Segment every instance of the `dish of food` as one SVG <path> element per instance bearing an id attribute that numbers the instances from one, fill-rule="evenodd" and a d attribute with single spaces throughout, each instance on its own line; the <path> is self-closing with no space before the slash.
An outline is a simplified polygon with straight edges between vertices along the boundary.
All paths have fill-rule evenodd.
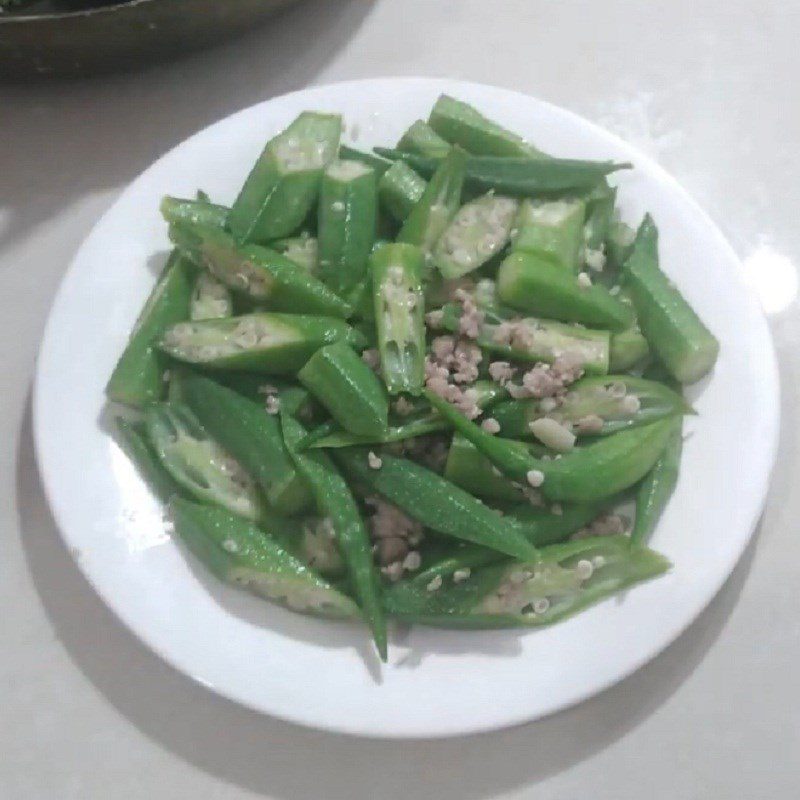
<path id="1" fill-rule="evenodd" d="M 81 284 L 108 302 L 116 349 L 98 320 L 81 335 L 104 353 L 77 369 L 102 419 L 89 438 L 110 468 L 117 498 L 101 500 L 128 544 L 128 555 L 113 567 L 130 586 L 100 592 L 165 657 L 223 693 L 272 713 L 327 727 L 380 735 L 436 735 L 495 727 L 550 712 L 621 677 L 666 644 L 702 608 L 735 563 L 760 507 L 774 446 L 774 373 L 759 314 L 724 261 L 731 257 L 706 219 L 653 165 L 571 115 L 508 92 L 444 81 L 385 80 L 309 90 L 246 111 L 195 137 L 142 176 L 88 240 Z M 688 471 L 707 486 L 741 467 L 734 459 L 716 474 L 718 430 L 715 387 L 757 370 L 760 390 L 742 394 L 753 431 L 735 444 L 748 447 L 755 476 L 734 504 L 735 532 L 693 566 L 691 538 L 662 536 L 662 528 L 699 512 Z M 79 515 L 54 464 L 51 377 L 62 342 L 50 321 L 41 359 L 36 401 L 37 439 L 46 487 L 66 536 Z M 333 697 L 290 702 L 293 669 L 273 675 L 268 654 L 276 648 L 310 670 L 327 668 Z M 625 629 L 698 577 L 698 585 L 656 629 L 639 629 L 621 653 L 597 644 L 615 623 Z M 677 266 L 676 241 L 715 259 L 711 272 L 725 281 L 723 316 L 698 291 L 697 275 Z M 102 510 L 80 538 L 80 563 L 93 581 L 118 547 L 97 546 L 97 532 L 115 524 Z M 518 708 L 508 696 L 463 713 L 458 698 L 493 695 L 499 677 L 534 694 Z M 240 650 L 209 657 L 200 628 L 217 620 Z M 525 683 L 523 665 L 544 649 L 551 669 L 565 680 Z M 125 275 L 99 271 L 100 246 L 124 257 Z M 139 307 L 117 300 L 139 260 Z M 598 671 L 566 668 L 575 647 L 588 647 Z M 455 649 L 462 684 L 438 697 Z M 728 335 L 733 308 L 748 323 L 749 339 Z M 248 665 L 257 651 L 265 655 L 265 681 L 258 687 Z M 438 694 L 428 708 L 404 700 L 404 690 Z M 358 619 L 369 628 L 383 671 L 365 647 Z M 400 99 L 382 121 L 381 88 Z M 170 620 L 151 620 L 156 604 L 181 611 Z M 131 591 L 158 584 L 158 595 L 130 602 Z M 760 366 L 742 361 L 742 349 L 762 347 Z M 400 641 L 388 634 L 394 624 L 414 626 Z M 79 405 L 73 424 L 85 432 L 87 412 Z M 515 652 L 486 659 L 486 646 Z M 714 530 L 730 523 L 711 508 Z M 145 267 L 161 261 L 155 286 Z M 266 134 L 255 149 L 254 120 Z M 192 619 L 192 635 L 175 628 Z"/>

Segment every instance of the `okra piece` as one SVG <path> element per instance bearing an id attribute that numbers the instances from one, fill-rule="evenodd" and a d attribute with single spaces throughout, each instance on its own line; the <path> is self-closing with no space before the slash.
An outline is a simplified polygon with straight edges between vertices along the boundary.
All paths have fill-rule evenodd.
<path id="1" fill-rule="evenodd" d="M 386 244 L 371 255 L 370 263 L 373 285 L 373 297 L 382 375 L 388 392 L 393 395 L 403 392 L 418 394 L 424 382 L 424 361 L 426 348 L 422 283 L 424 260 L 422 249 L 410 244 Z"/>
<path id="2" fill-rule="evenodd" d="M 680 395 L 661 383 L 627 375 L 609 375 L 600 377 L 586 377 L 571 385 L 563 399 L 554 408 L 552 399 L 531 399 L 506 401 L 497 405 L 491 414 L 501 425 L 501 436 L 518 439 L 531 438 L 530 424 L 545 417 L 572 428 L 577 436 L 606 436 L 625 429 L 692 412 L 691 408 Z"/>
<path id="3" fill-rule="evenodd" d="M 558 507 L 559 513 L 554 513 L 552 509 L 532 506 L 528 503 L 505 508 L 506 518 L 516 523 L 529 541 L 538 547 L 543 547 L 564 541 L 568 537 L 595 519 L 618 498 L 605 498 L 598 501 L 568 504 Z"/>
<path id="4" fill-rule="evenodd" d="M 464 580 L 475 570 L 481 567 L 508 561 L 507 557 L 493 550 L 466 542 L 457 542 L 455 548 L 449 548 L 442 553 L 443 548 L 438 548 L 429 556 L 423 553 L 423 561 L 421 569 L 408 578 L 406 582 L 422 587 L 428 592 L 427 588 L 433 581 L 433 585 L 450 580 L 457 582 Z"/>
<path id="5" fill-rule="evenodd" d="M 357 597 L 364 616 L 371 629 L 381 659 L 385 661 L 387 657 L 387 637 L 386 624 L 382 607 L 380 582 L 373 561 L 370 539 L 358 507 L 346 482 L 326 453 L 318 450 L 300 452 L 297 445 L 307 434 L 301 423 L 291 416 L 290 409 L 281 410 L 281 423 L 286 446 L 297 468 L 307 481 L 315 498 L 319 514 L 330 520 Z"/>
<path id="6" fill-rule="evenodd" d="M 538 488 L 544 496 L 553 501 L 589 502 L 618 493 L 639 481 L 651 468 L 662 452 L 670 432 L 672 419 L 666 419 L 614 434 L 550 460 L 534 456 L 517 442 L 496 437 L 463 416 L 453 405 L 429 391 L 424 394 L 440 414 L 450 420 L 454 428 L 477 447 L 502 473 L 521 484 Z"/>
<path id="7" fill-rule="evenodd" d="M 677 484 L 683 444 L 681 418 L 674 420 L 666 446 L 651 470 L 643 479 L 637 491 L 635 518 L 630 540 L 632 546 L 642 545 L 649 539 Z"/>
<path id="8" fill-rule="evenodd" d="M 536 318 L 518 318 L 506 320 L 493 314 L 487 310 L 484 323 L 480 325 L 476 342 L 483 350 L 510 361 L 527 363 L 534 362 L 552 363 L 560 356 L 567 356 L 579 363 L 587 373 L 604 374 L 609 371 L 610 345 L 611 338 L 608 332 Z M 458 332 L 461 309 L 458 305 L 450 304 L 442 308 L 441 327 L 452 332 Z M 501 327 L 504 322 L 510 322 L 511 329 Z"/>
<path id="9" fill-rule="evenodd" d="M 222 228 L 226 227 L 229 211 L 228 207 L 212 203 L 208 201 L 199 199 L 195 200 L 166 196 L 161 201 L 160 210 L 163 217 L 167 223 L 184 222 Z"/>
<path id="10" fill-rule="evenodd" d="M 265 304 L 274 311 L 315 313 L 346 318 L 350 312 L 350 306 L 330 288 L 301 267 L 276 251 L 257 245 L 238 245 L 232 236 L 217 228 L 179 222 L 170 226 L 170 238 L 184 254 L 234 291 L 259 304 Z"/>
<path id="11" fill-rule="evenodd" d="M 556 623 L 630 586 L 662 574 L 672 566 L 665 557 L 647 548 L 631 548 L 625 536 L 591 538 L 545 547 L 540 552 L 541 558 L 535 562 L 492 565 L 475 570 L 465 581 L 448 583 L 433 591 L 415 581 L 400 582 L 387 590 L 383 601 L 390 616 L 404 620 L 438 627 L 475 629 L 513 627 L 536 627 Z"/>
<path id="12" fill-rule="evenodd" d="M 349 447 L 363 445 L 378 445 L 402 441 L 450 429 L 450 424 L 435 412 L 430 412 L 427 403 L 423 403 L 427 411 L 394 425 L 390 425 L 380 436 L 363 436 L 340 430 L 338 424 L 323 424 L 318 431 L 312 431 L 301 447 L 330 448 Z M 490 407 L 496 402 L 507 396 L 506 390 L 493 382 L 489 381 L 478 381 L 471 387 L 476 395 L 475 401 L 477 406 L 482 409 Z"/>
<path id="13" fill-rule="evenodd" d="M 298 379 L 330 413 L 344 429 L 356 435 L 369 436 L 382 436 L 387 432 L 388 412 L 388 398 L 380 381 L 372 370 L 349 345 L 339 342 L 319 349 L 298 373 Z"/>
<path id="14" fill-rule="evenodd" d="M 636 237 L 636 232 L 625 223 L 619 220 L 614 220 L 611 224 L 606 241 L 606 246 L 607 260 L 610 267 L 615 271 L 620 270 L 630 254 Z"/>
<path id="15" fill-rule="evenodd" d="M 577 272 L 580 265 L 584 246 L 584 222 L 586 214 L 586 203 L 579 199 L 572 199 L 548 201 L 536 201 L 528 199 L 523 201 L 513 225 L 512 251 L 529 253 L 571 272 Z"/>
<path id="16" fill-rule="evenodd" d="M 524 559 L 536 558 L 536 550 L 512 524 L 506 521 L 500 514 L 454 484 L 428 469 L 408 460 L 381 453 L 381 466 L 376 469 L 370 466 L 367 448 L 347 448 L 333 451 L 336 460 L 352 479 L 368 487 L 432 530 L 455 538 L 473 542 L 513 557 Z"/>
<path id="17" fill-rule="evenodd" d="M 188 372 L 181 377 L 181 396 L 213 438 L 230 452 L 259 485 L 271 508 L 285 515 L 295 515 L 312 505 L 312 498 L 309 488 L 298 472 L 284 445 L 280 423 L 276 415 L 267 413 L 262 395 L 260 404 L 204 376 Z"/>
<path id="18" fill-rule="evenodd" d="M 342 124 L 340 115 L 304 112 L 281 133 L 268 142 L 245 182 L 228 215 L 227 223 L 236 238 L 245 242 L 262 242 L 291 235 L 301 225 L 317 199 L 322 171 L 337 155 Z"/>
<path id="19" fill-rule="evenodd" d="M 388 169 L 393 162 L 372 153 L 362 151 L 344 144 L 339 147 L 339 158 L 352 161 L 357 161 L 373 169 L 378 177 L 382 176 Z"/>
<path id="20" fill-rule="evenodd" d="M 617 188 L 613 188 L 604 180 L 596 186 L 586 197 L 586 218 L 583 231 L 584 244 L 587 252 L 593 251 L 602 253 L 612 225 L 617 192 Z"/>
<path id="21" fill-rule="evenodd" d="M 336 619 L 353 619 L 360 615 L 354 602 L 339 591 L 279 545 L 270 534 L 270 528 L 275 529 L 276 525 L 265 524 L 265 530 L 222 509 L 199 505 L 179 498 L 173 498 L 170 504 L 170 512 L 176 532 L 188 548 L 220 580 L 247 590 L 260 597 L 277 602 L 296 612 Z"/>
<path id="22" fill-rule="evenodd" d="M 428 183 L 403 161 L 395 161 L 384 173 L 379 180 L 378 189 L 380 203 L 392 216 L 398 223 L 403 223 L 424 194 Z"/>
<path id="23" fill-rule="evenodd" d="M 177 483 L 162 465 L 158 457 L 150 445 L 144 425 L 134 423 L 122 417 L 116 417 L 116 424 L 119 442 L 124 452 L 130 459 L 145 482 L 162 502 L 166 502 L 174 495 L 179 495 L 183 493 L 181 486 Z"/>
<path id="24" fill-rule="evenodd" d="M 519 203 L 515 199 L 490 192 L 461 207 L 440 238 L 433 252 L 434 262 L 445 279 L 455 279 L 477 269 L 503 250 L 508 242 Z"/>
<path id="25" fill-rule="evenodd" d="M 342 578 L 346 572 L 345 565 L 336 541 L 335 532 L 327 519 L 312 518 L 303 522 L 301 532 L 298 538 L 286 544 L 286 548 L 295 555 L 305 564 L 319 574 L 329 579 Z"/>
<path id="26" fill-rule="evenodd" d="M 491 501 L 518 503 L 525 502 L 524 487 L 511 480 L 494 467 L 491 461 L 467 439 L 456 432 L 452 438 L 444 471 L 444 477 L 475 496 Z M 525 449 L 524 444 L 515 442 L 511 445 Z"/>
<path id="27" fill-rule="evenodd" d="M 650 353 L 647 341 L 640 331 L 638 324 L 634 323 L 630 328 L 611 335 L 610 346 L 610 362 L 609 367 L 610 371 L 619 373 L 627 371 L 644 362 Z"/>
<path id="28" fill-rule="evenodd" d="M 466 157 L 464 151 L 455 146 L 438 166 L 431 178 L 422 196 L 409 213 L 397 237 L 397 242 L 415 245 L 421 248 L 425 256 L 429 255 L 459 208 L 464 180 L 464 172 Z"/>
<path id="29" fill-rule="evenodd" d="M 233 310 L 233 303 L 231 293 L 224 284 L 208 272 L 200 271 L 196 277 L 190 303 L 190 309 L 189 318 L 194 321 L 198 320 L 224 318 L 232 316 Z"/>
<path id="30" fill-rule="evenodd" d="M 165 331 L 174 324 L 188 319 L 194 274 L 194 270 L 190 262 L 177 253 L 173 252 L 141 312 L 122 355 L 117 363 L 106 387 L 106 395 L 111 400 L 139 407 L 162 398 L 166 387 L 163 377 L 166 358 L 158 349 L 158 343 Z"/>
<path id="31" fill-rule="evenodd" d="M 429 124 L 422 120 L 416 120 L 405 132 L 397 145 L 398 150 L 434 158 L 446 156 L 450 149 L 450 143 L 439 135 Z"/>
<path id="32" fill-rule="evenodd" d="M 269 243 L 270 248 L 278 252 L 285 257 L 310 273 L 316 275 L 319 267 L 319 253 L 318 240 L 307 232 L 303 232 L 298 236 L 275 240 Z"/>
<path id="33" fill-rule="evenodd" d="M 447 95 L 442 94 L 438 99 L 432 109 L 429 119 L 430 127 L 447 142 L 458 145 L 468 152 L 476 155 L 529 158 L 540 158 L 544 156 L 542 152 L 515 134 L 484 116 L 472 106 Z"/>
<path id="34" fill-rule="evenodd" d="M 320 276 L 337 294 L 343 295 L 350 291 L 365 278 L 368 259 L 375 241 L 377 212 L 377 189 L 375 172 L 359 161 L 333 161 L 326 169 L 322 179 L 318 212 L 319 218 L 318 225 Z"/>
<path id="35" fill-rule="evenodd" d="M 362 341 L 361 336 L 343 321 L 336 318 L 262 312 L 230 318 L 179 323 L 165 330 L 159 345 L 163 352 L 182 362 L 223 370 L 250 370 L 276 375 L 294 375 L 319 348 L 337 341 L 344 341 L 356 346 Z"/>
<path id="36" fill-rule="evenodd" d="M 631 254 L 623 266 L 624 281 L 632 296 L 640 327 L 652 350 L 664 364 L 675 379 L 684 384 L 697 381 L 712 369 L 719 353 L 719 343 L 683 297 L 677 287 L 660 269 L 658 257 L 658 232 L 652 218 L 647 214 L 639 229 Z"/>
<path id="37" fill-rule="evenodd" d="M 477 192 L 495 191 L 502 194 L 520 197 L 528 197 L 544 194 L 587 191 L 591 189 L 613 172 L 631 167 L 630 163 L 623 163 L 551 158 L 533 159 L 470 155 L 466 158 L 464 167 L 466 187 Z M 426 157 L 391 149 L 376 147 L 375 152 L 391 161 L 402 159 L 424 177 L 432 176 L 444 160 Z"/>
<path id="38" fill-rule="evenodd" d="M 501 301 L 519 310 L 567 322 L 575 322 L 617 331 L 623 330 L 633 323 L 633 313 L 630 308 L 611 295 L 605 287 L 582 282 L 583 273 L 577 277 L 563 268 L 531 254 L 516 252 L 508 256 L 501 264 L 497 278 L 497 291 Z"/>
<path id="39" fill-rule="evenodd" d="M 233 456 L 210 436 L 190 410 L 181 404 L 157 403 L 148 407 L 145 413 L 145 423 L 150 443 L 167 472 L 190 495 L 203 503 L 220 506 L 235 514 L 253 520 L 261 518 L 265 511 L 265 505 L 253 479 Z"/>

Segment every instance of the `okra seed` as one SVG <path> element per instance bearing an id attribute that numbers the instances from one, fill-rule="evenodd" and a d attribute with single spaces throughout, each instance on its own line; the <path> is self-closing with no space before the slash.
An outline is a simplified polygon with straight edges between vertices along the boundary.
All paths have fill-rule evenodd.
<path id="1" fill-rule="evenodd" d="M 533 602 L 533 609 L 536 614 L 544 614 L 548 610 L 550 606 L 550 601 L 546 598 L 540 598 Z"/>
<path id="2" fill-rule="evenodd" d="M 470 578 L 471 572 L 471 568 L 463 568 L 465 569 L 456 570 L 453 574 L 453 579 L 454 583 L 460 583 L 465 581 Z"/>
<path id="3" fill-rule="evenodd" d="M 526 472 L 526 479 L 530 486 L 534 488 L 538 488 L 543 484 L 545 477 L 544 473 L 541 470 L 533 469 Z"/>
<path id="4" fill-rule="evenodd" d="M 382 459 L 376 455 L 373 451 L 369 451 L 368 456 L 368 464 L 371 469 L 377 470 L 382 467 Z"/>
<path id="5" fill-rule="evenodd" d="M 605 558 L 601 555 L 596 555 L 592 560 L 592 564 L 595 569 L 597 569 L 605 565 Z"/>
<path id="6" fill-rule="evenodd" d="M 239 544 L 234 540 L 229 538 L 222 541 L 222 545 L 223 549 L 230 553 L 237 553 L 239 550 Z"/>
<path id="7" fill-rule="evenodd" d="M 592 576 L 594 569 L 592 562 L 587 559 L 580 559 L 576 565 L 576 573 L 581 580 L 587 580 Z"/>
<path id="8" fill-rule="evenodd" d="M 433 592 L 438 590 L 442 586 L 443 580 L 441 575 L 437 575 L 428 583 L 426 588 L 428 592 Z"/>
<path id="9" fill-rule="evenodd" d="M 577 278 L 578 286 L 583 289 L 591 287 L 592 283 L 589 274 L 585 272 L 580 272 Z"/>

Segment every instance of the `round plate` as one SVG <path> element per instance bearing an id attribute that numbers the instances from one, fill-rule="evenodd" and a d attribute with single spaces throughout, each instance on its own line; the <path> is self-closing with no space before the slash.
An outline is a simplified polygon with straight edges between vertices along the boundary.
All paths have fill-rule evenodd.
<path id="1" fill-rule="evenodd" d="M 775 453 L 778 425 L 778 379 L 770 335 L 757 303 L 746 289 L 736 256 L 715 226 L 678 185 L 654 163 L 618 139 L 569 112 L 511 91 L 447 79 L 372 79 L 318 87 L 280 97 L 242 111 L 198 133 L 158 161 L 127 188 L 85 241 L 64 279 L 51 312 L 39 358 L 34 405 L 36 446 L 46 493 L 65 540 L 91 584 L 131 630 L 173 666 L 220 694 L 269 714 L 313 727 L 379 737 L 435 737 L 494 729 L 538 718 L 587 698 L 630 674 L 666 647 L 695 619 L 725 581 L 745 548 L 760 513 Z M 218 201 L 230 204 L 266 140 L 306 109 L 343 112 L 356 146 L 394 143 L 410 121 L 424 117 L 441 91 L 459 96 L 555 155 L 632 161 L 637 169 L 620 175 L 620 196 L 625 218 L 634 223 L 649 209 L 660 227 L 662 264 L 722 343 L 714 375 L 692 389 L 698 415 L 687 420 L 688 437 L 679 485 L 651 543 L 675 564 L 670 574 L 615 597 L 562 624 L 536 632 L 448 632 L 418 627 L 393 639 L 388 666 L 377 665 L 366 631 L 359 626 L 327 623 L 293 614 L 216 583 L 168 537 L 160 509 L 109 434 L 103 388 L 168 249 L 166 230 L 157 208 L 163 194 L 190 196 L 200 187 Z"/>

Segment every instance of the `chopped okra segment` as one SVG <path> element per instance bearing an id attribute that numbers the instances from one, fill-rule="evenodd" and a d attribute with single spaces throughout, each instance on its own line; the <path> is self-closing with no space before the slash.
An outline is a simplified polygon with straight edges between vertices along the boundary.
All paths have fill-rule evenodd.
<path id="1" fill-rule="evenodd" d="M 648 214 L 635 232 L 623 222 L 629 199 L 614 175 L 630 163 L 550 157 L 470 104 L 443 94 L 425 121 L 411 119 L 397 130 L 398 144 L 368 152 L 340 143 L 342 120 L 336 113 L 305 112 L 267 143 L 230 209 L 205 195 L 164 197 L 159 207 L 175 249 L 144 308 L 107 386 L 108 400 L 130 406 L 118 421 L 117 440 L 156 497 L 170 506 L 177 536 L 218 577 L 305 614 L 365 621 L 384 662 L 388 653 L 387 619 L 453 628 L 535 627 L 553 623 L 669 568 L 667 560 L 645 546 L 679 481 L 683 416 L 695 413 L 680 391 L 712 370 L 720 345 L 658 263 L 658 231 Z M 620 506 L 636 500 L 632 521 Z"/>

